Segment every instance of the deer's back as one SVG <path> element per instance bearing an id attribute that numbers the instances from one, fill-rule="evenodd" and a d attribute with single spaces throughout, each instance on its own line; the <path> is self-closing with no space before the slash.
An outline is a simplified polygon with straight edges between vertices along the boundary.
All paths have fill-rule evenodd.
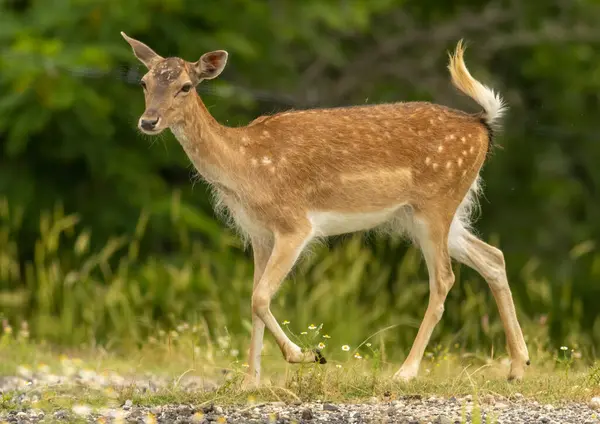
<path id="1" fill-rule="evenodd" d="M 278 203 L 292 210 L 346 211 L 351 213 L 380 211 L 438 196 L 454 196 L 460 201 L 478 173 L 487 151 L 489 134 L 479 117 L 442 106 L 424 102 L 392 104 L 287 112 L 268 117 L 261 117 L 244 129 L 242 140 L 253 141 L 244 144 L 243 151 L 251 172 L 251 183 L 256 185 L 254 192 L 261 191 L 259 208 L 278 208 Z"/>

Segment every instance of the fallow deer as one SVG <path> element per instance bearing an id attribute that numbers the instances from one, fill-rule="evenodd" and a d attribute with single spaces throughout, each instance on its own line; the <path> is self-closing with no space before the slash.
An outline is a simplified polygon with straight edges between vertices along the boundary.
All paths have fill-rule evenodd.
<path id="1" fill-rule="evenodd" d="M 472 77 L 464 63 L 462 39 L 458 44 L 448 64 L 452 84 L 482 107 L 482 113 L 472 114 L 427 102 L 411 102 L 291 111 L 259 117 L 244 127 L 224 127 L 211 116 L 195 89 L 200 82 L 218 77 L 226 65 L 228 52 L 220 50 L 205 53 L 195 63 L 176 57 L 163 58 L 146 45 L 121 33 L 136 55 L 149 71 L 141 79 L 146 107 L 137 124 L 143 133 L 155 135 L 168 128 L 172 131 L 198 172 L 214 190 L 217 205 L 228 213 L 231 223 L 253 248 L 254 280 L 252 299 L 252 325 L 247 382 L 251 387 L 260 383 L 260 360 L 265 326 L 273 335 L 285 359 L 291 363 L 326 362 L 319 351 L 304 351 L 287 337 L 270 310 L 271 299 L 306 247 L 316 239 L 340 234 L 377 229 L 404 234 L 421 249 L 428 270 L 430 291 L 428 306 L 410 352 L 394 377 L 406 381 L 417 376 L 423 355 L 435 326 L 442 317 L 446 297 L 455 280 L 451 264 L 451 257 L 476 270 L 485 278 L 496 300 L 505 331 L 511 362 L 509 379 L 521 379 L 529 362 L 528 352 L 517 317 L 506 274 L 503 253 L 473 235 L 470 229 L 472 207 L 476 204 L 482 167 L 499 121 L 506 109 L 502 97 Z"/>

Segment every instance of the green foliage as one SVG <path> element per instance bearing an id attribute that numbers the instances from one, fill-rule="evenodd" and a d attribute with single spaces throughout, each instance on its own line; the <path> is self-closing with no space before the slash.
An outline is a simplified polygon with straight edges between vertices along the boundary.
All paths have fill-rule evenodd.
<path id="1" fill-rule="evenodd" d="M 102 248 L 92 249 L 94 233 L 78 224 L 79 216 L 65 215 L 61 207 L 41 216 L 34 259 L 19 267 L 17 231 L 24 211 L 9 207 L 6 201 L 0 203 L 0 260 L 2 264 L 0 306 L 3 316 L 13 323 L 28 322 L 28 330 L 36 339 L 69 345 L 106 345 L 127 349 L 145 342 L 159 329 L 166 333 L 184 323 L 206 329 L 208 338 L 214 342 L 227 335 L 233 336 L 238 350 L 244 350 L 249 342 L 252 265 L 233 237 L 225 233 L 209 250 L 193 239 L 180 214 L 181 206 L 175 199 L 172 205 L 171 232 L 177 236 L 177 255 L 139 256 L 139 246 L 143 243 L 150 217 L 143 212 L 132 236 L 111 237 Z M 302 262 L 274 299 L 272 306 L 275 315 L 305 348 L 317 348 L 319 343 L 330 346 L 329 338 L 333 336 L 339 345 L 350 345 L 350 355 L 360 353 L 399 361 L 410 348 L 427 303 L 428 283 L 419 252 L 411 247 L 404 258 L 392 264 L 376 255 L 377 250 L 399 242 L 393 239 L 371 248 L 357 235 L 336 247 L 321 246 Z M 491 292 L 480 278 L 467 276 L 457 267 L 457 283 L 447 299 L 445 317 L 438 326 L 431 344 L 433 355 L 442 358 L 434 346 L 459 344 L 467 351 L 494 352 L 495 357 L 505 352 L 504 333 Z M 593 357 L 595 342 L 600 336 L 596 322 L 590 327 L 579 319 L 590 310 L 565 308 L 560 315 L 550 315 L 539 322 L 525 312 L 516 298 L 518 313 L 524 327 L 532 359 L 557 343 L 565 344 L 587 358 Z M 523 279 L 514 282 L 527 287 L 527 298 L 542 310 L 551 310 L 553 284 L 524 270 Z M 560 282 L 564 292 L 573 291 L 573 284 L 568 280 Z M 324 349 L 327 357 L 332 350 L 334 356 L 346 354 L 330 347 Z M 549 330 L 559 328 L 558 339 L 551 340 Z M 396 294 L 390 297 L 386 286 L 390 280 Z"/>
<path id="2" fill-rule="evenodd" d="M 525 327 L 556 347 L 577 342 L 590 352 L 600 346 L 600 318 L 598 311 L 600 261 L 595 242 L 600 237 L 598 187 L 600 181 L 598 127 L 600 76 L 600 50 L 593 44 L 600 11 L 593 0 L 568 4 L 559 0 L 526 2 L 463 0 L 457 2 L 394 0 L 349 1 L 273 1 L 235 0 L 199 3 L 193 0 L 138 0 L 120 3 L 97 0 L 0 1 L 0 191 L 3 197 L 0 263 L 0 312 L 12 319 L 29 319 L 36 336 L 63 342 L 143 340 L 154 325 L 172 326 L 182 320 L 206 322 L 214 332 L 248 330 L 251 264 L 233 236 L 214 219 L 205 185 L 190 183 L 190 163 L 171 135 L 149 140 L 138 133 L 134 126 L 143 109 L 142 91 L 135 83 L 143 70 L 119 34 L 122 30 L 152 46 L 158 53 L 194 60 L 206 51 L 224 47 L 231 55 L 223 76 L 200 87 L 207 106 L 219 121 L 236 127 L 261 114 L 292 107 L 405 100 L 433 100 L 467 109 L 474 107 L 449 89 L 445 52 L 464 36 L 470 43 L 466 58 L 472 73 L 502 92 L 511 107 L 503 133 L 497 136 L 498 145 L 482 173 L 487 185 L 479 229 L 505 251 L 510 283 Z M 380 329 L 395 325 L 377 336 L 381 355 L 400 355 L 411 343 L 427 301 L 427 286 L 419 253 L 395 241 L 370 240 L 366 247 L 358 236 L 326 253 L 323 247 L 299 269 L 274 302 L 280 317 L 300 326 L 317 320 L 355 344 Z M 503 346 L 503 335 L 489 291 L 475 274 L 466 270 L 450 297 L 438 334 L 447 340 L 460 339 L 470 346 Z"/>

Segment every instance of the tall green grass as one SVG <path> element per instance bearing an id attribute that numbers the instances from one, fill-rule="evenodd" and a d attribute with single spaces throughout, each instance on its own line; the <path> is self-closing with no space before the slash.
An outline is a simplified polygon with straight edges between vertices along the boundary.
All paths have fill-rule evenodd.
<path id="1" fill-rule="evenodd" d="M 171 225 L 177 244 L 172 254 L 140 253 L 150 216 L 143 211 L 133 235 L 112 237 L 102 248 L 93 249 L 94 232 L 81 226 L 77 214 L 67 214 L 60 207 L 40 213 L 40 229 L 31 261 L 19 257 L 18 235 L 23 213 L 22 209 L 0 200 L 0 315 L 13 327 L 26 320 L 32 338 L 69 346 L 90 345 L 126 348 L 146 343 L 149 337 L 165 334 L 183 324 L 196 328 L 215 344 L 226 337 L 231 348 L 245 353 L 249 342 L 252 265 L 249 253 L 242 251 L 234 234 L 223 227 L 221 236 L 207 244 L 184 224 L 180 207 L 175 196 L 171 209 Z M 323 325 L 323 330 L 341 345 L 357 346 L 368 338 L 386 360 L 401 360 L 410 348 L 427 304 L 428 294 L 427 274 L 419 251 L 409 246 L 400 257 L 401 240 L 366 238 L 356 235 L 347 237 L 331 246 L 320 246 L 300 263 L 275 297 L 271 308 L 279 321 L 290 320 L 289 329 L 298 335 L 311 324 Z M 589 358 L 595 357 L 594 340 L 600 340 L 600 317 L 592 327 L 593 331 L 583 331 L 581 320 L 584 311 L 569 304 L 563 307 L 555 303 L 557 286 L 572 303 L 577 301 L 572 282 L 537 278 L 528 267 L 521 271 L 520 281 L 510 282 L 523 288 L 514 294 L 518 312 L 534 361 L 537 352 L 558 351 L 558 346 L 567 345 Z M 448 346 L 458 346 L 465 351 L 497 357 L 506 354 L 504 333 L 493 298 L 485 282 L 476 274 L 456 265 L 456 283 L 447 300 L 445 315 L 436 329 L 430 345 L 430 355 Z M 551 338 L 548 329 L 556 323 L 564 330 Z"/>

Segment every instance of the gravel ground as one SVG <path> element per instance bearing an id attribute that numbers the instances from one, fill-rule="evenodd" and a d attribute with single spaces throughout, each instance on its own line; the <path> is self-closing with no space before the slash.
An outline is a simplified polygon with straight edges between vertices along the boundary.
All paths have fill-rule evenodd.
<path id="1" fill-rule="evenodd" d="M 472 402 L 467 398 L 457 399 L 453 398 L 447 399 L 438 398 L 420 399 L 414 397 L 394 401 L 360 404 L 305 403 L 287 404 L 280 402 L 235 407 L 231 406 L 207 405 L 202 406 L 186 405 L 168 405 L 152 407 L 144 407 L 133 405 L 131 401 L 127 401 L 121 407 L 95 411 L 84 405 L 75 406 L 72 410 L 62 410 L 46 414 L 39 410 L 25 407 L 18 411 L 0 412 L 0 422 L 5 421 L 11 423 L 68 422 L 78 416 L 91 423 L 214 423 L 365 423 L 446 424 L 461 423 L 463 404 L 468 424 L 472 422 L 471 418 Z M 593 424 L 600 423 L 597 412 L 588 405 L 572 404 L 560 407 L 549 405 L 541 405 L 535 402 L 498 400 L 489 397 L 488 403 L 481 405 L 483 417 L 495 418 L 497 423 L 564 423 Z"/>
<path id="2" fill-rule="evenodd" d="M 48 413 L 36 408 L 36 402 L 45 389 L 60 386 L 90 387 L 101 390 L 113 390 L 125 385 L 129 386 L 132 381 L 116 374 L 98 374 L 89 370 L 81 369 L 56 375 L 44 369 L 34 372 L 22 367 L 16 377 L 0 377 L 0 397 L 18 406 L 17 410 L 6 411 L 0 410 L 0 423 L 69 422 L 76 418 L 95 423 L 298 423 L 374 423 L 447 424 L 462 423 L 464 414 L 467 423 L 471 423 L 474 404 L 471 396 L 456 398 L 423 397 L 416 395 L 385 401 L 376 398 L 362 404 L 302 403 L 287 404 L 280 402 L 241 406 L 205 405 L 169 405 L 150 407 L 135 405 L 129 400 L 122 405 L 97 409 L 86 405 L 76 405 L 71 409 Z M 484 395 L 480 400 L 482 423 L 557 423 L 600 424 L 600 398 L 592 398 L 588 404 L 570 404 L 557 406 L 529 401 L 519 394 L 510 399 L 499 396 Z M 135 381 L 135 385 L 141 391 L 157 391 L 173 382 L 148 376 Z M 215 388 L 215 383 L 196 378 L 189 378 L 180 380 L 180 388 L 187 390 L 211 390 Z"/>

